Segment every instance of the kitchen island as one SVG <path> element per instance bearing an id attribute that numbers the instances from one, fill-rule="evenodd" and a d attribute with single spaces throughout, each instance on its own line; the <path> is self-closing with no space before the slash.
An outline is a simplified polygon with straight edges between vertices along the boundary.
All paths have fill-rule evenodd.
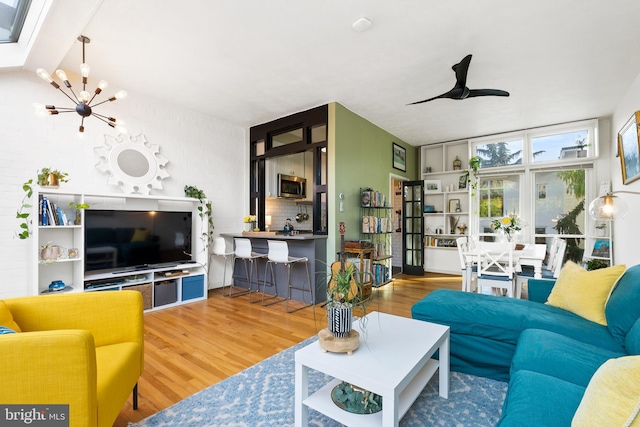
<path id="1" fill-rule="evenodd" d="M 328 277 L 327 273 L 326 248 L 327 235 L 317 235 L 304 233 L 298 234 L 289 234 L 279 233 L 274 235 L 261 232 L 245 232 L 241 233 L 220 233 L 227 241 L 227 247 L 234 248 L 233 238 L 247 238 L 251 240 L 253 252 L 268 254 L 268 240 L 286 240 L 289 248 L 289 255 L 293 257 L 306 257 L 309 261 L 309 274 L 316 304 L 326 300 L 326 285 Z M 277 264 L 274 268 L 278 296 L 287 297 L 287 285 L 286 268 Z M 292 265 L 291 272 L 291 286 L 306 288 L 307 278 L 303 263 L 300 265 Z M 242 259 L 235 261 L 233 280 L 236 286 L 247 288 L 247 283 Z M 257 268 L 258 272 L 258 280 L 261 291 L 266 271 L 266 258 L 258 260 Z M 309 302 L 309 293 L 292 289 L 291 300 Z M 273 294 L 274 288 L 267 286 L 266 293 Z M 257 288 L 253 277 L 253 289 Z"/>

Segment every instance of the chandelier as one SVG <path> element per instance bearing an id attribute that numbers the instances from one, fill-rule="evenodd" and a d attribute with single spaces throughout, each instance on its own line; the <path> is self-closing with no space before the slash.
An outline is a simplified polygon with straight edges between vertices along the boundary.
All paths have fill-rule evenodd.
<path id="1" fill-rule="evenodd" d="M 86 36 L 80 35 L 77 39 L 82 42 L 82 62 L 80 69 L 82 80 L 82 90 L 77 95 L 74 91 L 71 84 L 68 79 L 66 73 L 61 69 L 57 69 L 55 73 L 65 86 L 69 90 L 70 94 L 63 90 L 43 68 L 37 68 L 36 73 L 44 80 L 60 91 L 76 105 L 72 108 L 60 107 L 49 105 L 35 104 L 36 114 L 51 115 L 56 115 L 75 111 L 81 118 L 81 123 L 79 127 L 79 135 L 82 135 L 84 131 L 84 122 L 85 118 L 92 116 L 104 122 L 122 133 L 126 133 L 123 120 L 117 121 L 116 118 L 99 114 L 93 111 L 98 106 L 107 102 L 112 102 L 118 99 L 122 99 L 127 96 L 127 92 L 123 90 L 118 91 L 115 95 L 101 102 L 91 105 L 94 100 L 108 85 L 106 81 L 100 80 L 92 96 L 86 89 L 90 68 L 85 59 L 85 44 L 90 43 L 90 39 Z"/>

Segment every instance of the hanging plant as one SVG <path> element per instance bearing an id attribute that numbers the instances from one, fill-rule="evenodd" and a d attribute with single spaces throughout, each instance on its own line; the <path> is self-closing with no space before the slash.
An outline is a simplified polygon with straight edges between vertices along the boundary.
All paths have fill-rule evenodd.
<path id="1" fill-rule="evenodd" d="M 33 179 L 29 179 L 28 181 L 23 184 L 22 188 L 25 193 L 20 206 L 15 217 L 21 220 L 21 222 L 19 226 L 20 230 L 16 235 L 21 239 L 28 239 L 31 234 L 31 228 L 30 230 L 31 221 L 29 218 L 31 211 L 32 206 L 30 202 L 31 197 L 33 193 Z"/>
<path id="2" fill-rule="evenodd" d="M 473 172 L 473 179 L 471 179 L 471 197 L 476 196 L 476 188 L 478 188 L 478 169 L 480 169 L 480 164 L 482 160 L 479 156 L 474 156 L 469 159 L 469 166 L 470 172 Z"/>
<path id="3" fill-rule="evenodd" d="M 211 202 L 207 200 L 204 192 L 196 187 L 185 185 L 184 190 L 186 197 L 194 198 L 199 200 L 201 206 L 198 206 L 199 216 L 202 222 L 206 220 L 208 224 L 208 231 L 201 234 L 201 238 L 206 250 L 213 241 L 213 231 L 214 227 L 212 217 L 212 207 Z"/>

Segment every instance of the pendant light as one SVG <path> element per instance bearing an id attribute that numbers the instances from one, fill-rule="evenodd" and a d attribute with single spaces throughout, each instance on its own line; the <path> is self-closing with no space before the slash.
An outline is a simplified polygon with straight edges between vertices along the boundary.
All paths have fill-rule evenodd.
<path id="1" fill-rule="evenodd" d="M 87 36 L 80 35 L 77 39 L 82 43 L 82 63 L 80 67 L 80 73 L 82 77 L 82 89 L 77 95 L 74 91 L 71 84 L 68 79 L 66 73 L 61 69 L 56 70 L 55 74 L 69 91 L 68 93 L 57 83 L 53 79 L 46 70 L 39 68 L 36 71 L 37 75 L 60 91 L 76 105 L 72 108 L 64 107 L 57 107 L 54 105 L 49 105 L 35 104 L 36 114 L 51 115 L 57 115 L 62 113 L 75 112 L 81 116 L 81 122 L 79 128 L 80 137 L 84 131 L 84 122 L 85 118 L 92 116 L 104 122 L 122 133 L 126 133 L 123 121 L 94 112 L 94 108 L 102 104 L 125 98 L 127 95 L 126 91 L 120 90 L 111 97 L 98 103 L 91 105 L 94 100 L 108 85 L 107 81 L 101 80 L 92 94 L 86 90 L 90 68 L 85 59 L 85 45 L 91 42 Z"/>

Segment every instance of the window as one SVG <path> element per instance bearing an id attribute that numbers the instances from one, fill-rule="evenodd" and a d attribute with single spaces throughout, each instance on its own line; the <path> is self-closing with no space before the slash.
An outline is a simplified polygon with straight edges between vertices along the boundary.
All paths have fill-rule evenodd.
<path id="1" fill-rule="evenodd" d="M 14 43 L 18 41 L 30 4 L 30 0 L 0 0 L 0 43 Z"/>
<path id="2" fill-rule="evenodd" d="M 480 179 L 478 188 L 479 210 L 479 230 L 481 235 L 491 234 L 495 232 L 490 225 L 492 220 L 508 215 L 514 214 L 520 216 L 520 175 L 511 175 L 497 176 Z"/>
<path id="3" fill-rule="evenodd" d="M 480 168 L 486 168 L 511 165 L 522 164 L 523 140 L 518 138 L 518 140 L 497 142 L 476 146 L 476 155 L 481 158 Z"/>
<path id="4" fill-rule="evenodd" d="M 303 141 L 303 128 L 298 128 L 293 130 L 292 130 L 275 134 L 272 137 L 272 147 L 279 147 L 285 145 L 297 143 Z"/>
<path id="5" fill-rule="evenodd" d="M 566 258 L 576 261 L 581 261 L 584 247 L 584 239 L 586 223 L 585 197 L 586 181 L 586 169 L 574 169 L 572 170 L 548 171 L 534 172 L 534 227 L 533 231 L 536 241 L 542 242 L 550 240 L 551 235 L 561 234 L 566 236 L 567 243 Z"/>
<path id="6" fill-rule="evenodd" d="M 536 163 L 587 157 L 588 152 L 588 148 L 591 144 L 589 142 L 589 134 L 588 130 L 579 130 L 579 131 L 535 137 L 532 138 L 532 163 Z"/>
<path id="7" fill-rule="evenodd" d="M 549 243 L 554 236 L 561 235 L 567 242 L 566 259 L 582 262 L 585 239 L 590 232 L 588 228 L 590 222 L 584 205 L 595 197 L 594 173 L 592 169 L 598 152 L 598 129 L 596 119 L 480 138 L 471 141 L 472 150 L 481 160 L 474 200 L 475 206 L 471 233 L 477 233 L 487 240 L 495 238 L 490 225 L 492 220 L 515 213 L 526 225 L 520 236 L 522 242 Z"/>

